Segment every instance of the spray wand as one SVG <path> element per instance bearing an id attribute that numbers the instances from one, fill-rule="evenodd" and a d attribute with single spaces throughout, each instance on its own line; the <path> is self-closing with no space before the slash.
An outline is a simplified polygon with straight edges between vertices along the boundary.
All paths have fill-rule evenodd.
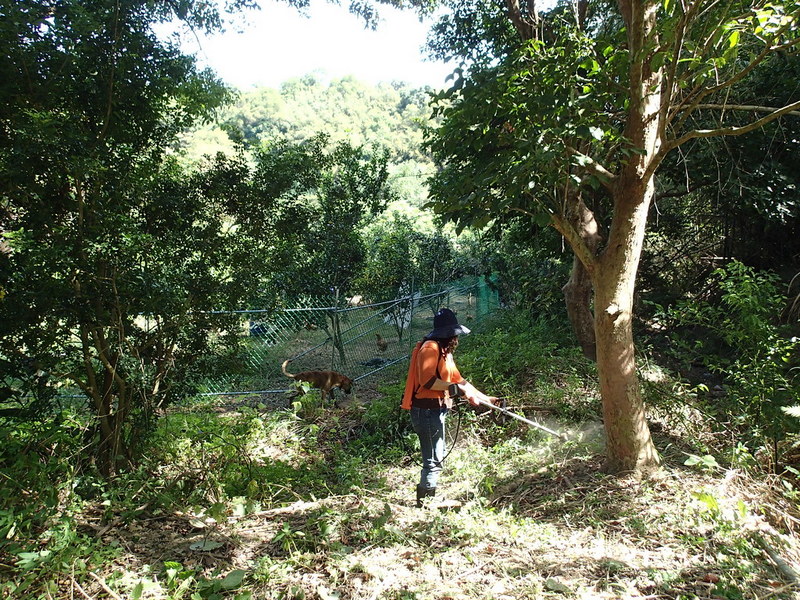
<path id="1" fill-rule="evenodd" d="M 562 440 L 567 440 L 565 435 L 548 428 L 519 414 L 513 412 L 503 407 L 498 406 L 487 400 L 483 399 L 482 394 L 476 390 L 477 394 L 474 397 L 479 404 L 502 413 L 510 417 L 525 423 L 530 426 L 541 430 Z M 450 397 L 466 399 L 466 394 L 459 384 L 451 384 L 449 388 Z"/>
<path id="2" fill-rule="evenodd" d="M 480 405 L 485 406 L 502 413 L 510 417 L 525 423 L 530 426 L 541 430 L 549 434 L 557 437 L 563 440 L 567 439 L 565 435 L 548 428 L 540 424 L 526 418 L 505 408 L 481 399 L 477 399 L 477 401 Z"/>

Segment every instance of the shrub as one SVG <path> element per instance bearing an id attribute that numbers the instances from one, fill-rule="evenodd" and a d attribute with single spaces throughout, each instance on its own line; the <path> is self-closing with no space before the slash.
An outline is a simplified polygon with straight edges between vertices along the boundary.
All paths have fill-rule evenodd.
<path id="1" fill-rule="evenodd" d="M 709 372 L 719 374 L 726 387 L 705 396 L 710 411 L 716 414 L 720 422 L 731 428 L 738 438 L 754 450 L 767 445 L 772 447 L 774 462 L 778 460 L 778 443 L 800 431 L 800 421 L 783 410 L 796 401 L 800 387 L 792 378 L 792 362 L 800 345 L 797 338 L 787 336 L 776 322 L 787 300 L 779 290 L 777 275 L 757 271 L 735 261 L 713 273 L 714 300 L 692 299 L 679 302 L 664 314 L 674 328 L 690 328 L 694 337 L 690 340 L 675 338 L 674 353 L 687 360 L 701 363 Z"/>

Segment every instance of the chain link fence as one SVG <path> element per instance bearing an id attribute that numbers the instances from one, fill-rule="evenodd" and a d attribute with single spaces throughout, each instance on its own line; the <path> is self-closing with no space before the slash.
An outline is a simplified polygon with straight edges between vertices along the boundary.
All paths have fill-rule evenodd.
<path id="1" fill-rule="evenodd" d="M 239 372 L 207 381 L 202 395 L 257 395 L 284 394 L 292 389 L 292 381 L 281 372 L 281 364 L 288 359 L 287 370 L 291 373 L 313 370 L 335 370 L 358 382 L 366 380 L 399 363 L 405 363 L 415 343 L 432 329 L 433 315 L 442 307 L 450 308 L 466 326 L 472 327 L 496 309 L 499 302 L 495 287 L 483 277 L 473 277 L 422 290 L 385 302 L 365 304 L 360 296 L 299 299 L 294 307 L 270 311 L 252 310 L 235 312 L 241 320 L 245 349 Z M 367 381 L 359 387 L 369 386 Z"/>

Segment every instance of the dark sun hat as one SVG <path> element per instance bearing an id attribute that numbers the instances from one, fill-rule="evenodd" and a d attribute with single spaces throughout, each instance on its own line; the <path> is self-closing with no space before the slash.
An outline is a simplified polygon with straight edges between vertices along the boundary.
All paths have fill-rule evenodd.
<path id="1" fill-rule="evenodd" d="M 444 339 L 461 335 L 465 335 L 470 333 L 470 329 L 458 323 L 455 313 L 449 309 L 443 308 L 438 311 L 434 317 L 433 322 L 434 329 L 425 337 L 428 339 Z"/>

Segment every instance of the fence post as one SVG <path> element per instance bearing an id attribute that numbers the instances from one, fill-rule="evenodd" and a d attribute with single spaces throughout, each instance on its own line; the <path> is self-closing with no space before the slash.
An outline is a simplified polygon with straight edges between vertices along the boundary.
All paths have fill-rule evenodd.
<path id="1" fill-rule="evenodd" d="M 345 364 L 347 363 L 342 340 L 339 315 L 339 289 L 334 287 L 335 291 L 334 305 L 331 316 L 332 326 L 332 340 L 334 352 L 338 349 L 341 364 Z M 331 368 L 334 369 L 335 358 L 333 358 Z"/>

